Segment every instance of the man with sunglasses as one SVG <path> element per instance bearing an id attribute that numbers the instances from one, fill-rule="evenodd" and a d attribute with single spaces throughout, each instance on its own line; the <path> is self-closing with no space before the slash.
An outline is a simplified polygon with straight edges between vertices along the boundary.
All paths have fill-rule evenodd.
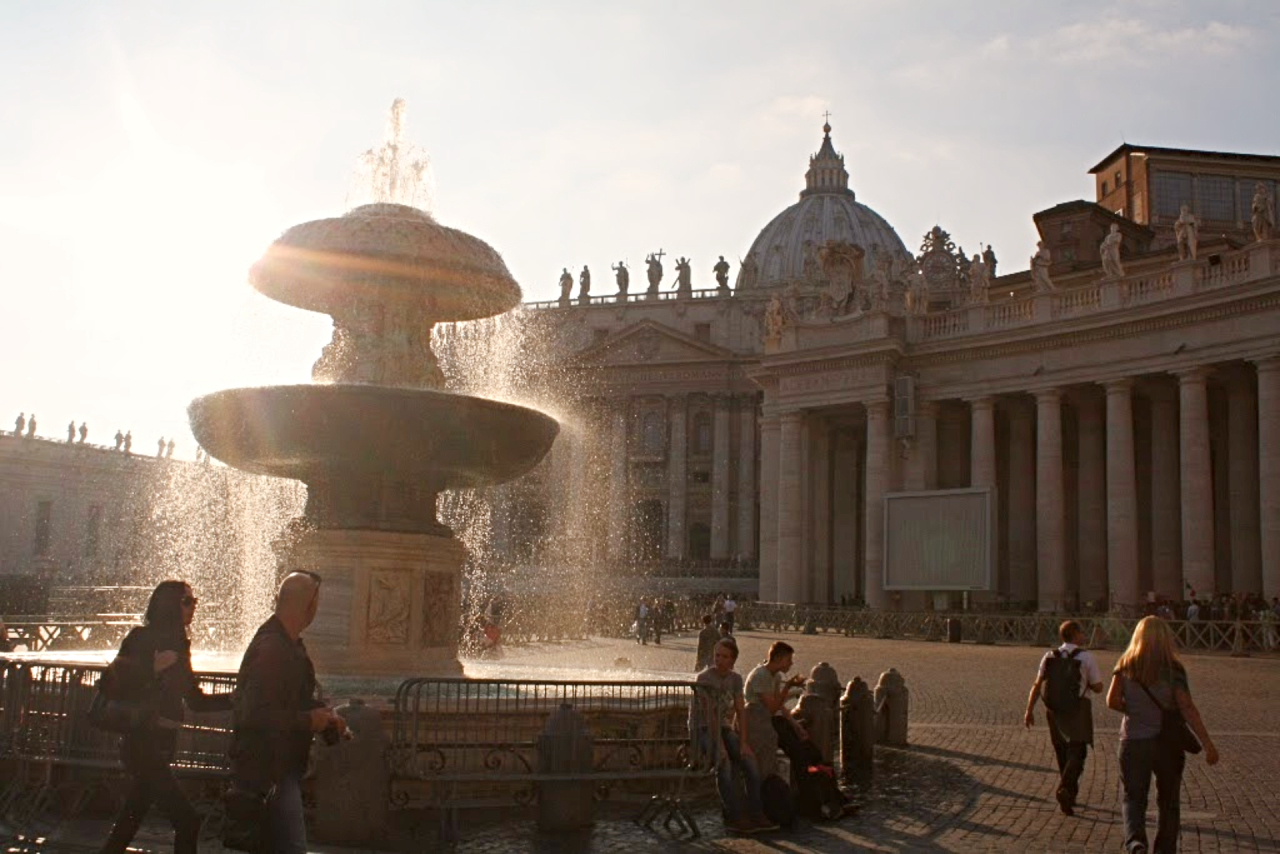
<path id="1" fill-rule="evenodd" d="M 300 636 L 317 614 L 321 577 L 311 571 L 290 572 L 281 583 L 274 614 L 259 628 L 244 655 L 238 674 L 234 697 L 235 719 L 231 755 L 233 784 L 240 789 L 263 794 L 272 792 L 267 805 L 269 850 L 281 854 L 306 854 L 306 837 L 300 785 L 315 734 L 329 730 L 340 736 L 346 723 L 319 699 L 315 671 Z"/>

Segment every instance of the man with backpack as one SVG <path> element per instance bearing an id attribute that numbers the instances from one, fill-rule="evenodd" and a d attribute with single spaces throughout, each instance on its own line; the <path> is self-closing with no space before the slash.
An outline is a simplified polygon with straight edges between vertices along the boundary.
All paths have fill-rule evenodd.
<path id="1" fill-rule="evenodd" d="M 1100 693 L 1103 689 L 1102 674 L 1092 654 L 1083 648 L 1087 637 L 1078 622 L 1069 619 L 1061 624 L 1059 631 L 1062 645 L 1045 653 L 1029 695 L 1024 721 L 1026 728 L 1033 726 L 1035 702 L 1043 695 L 1047 711 L 1046 719 L 1060 775 L 1056 796 L 1061 810 L 1065 815 L 1072 816 L 1078 790 L 1078 785 L 1093 733 L 1091 703 L 1087 695 L 1089 691 Z"/>

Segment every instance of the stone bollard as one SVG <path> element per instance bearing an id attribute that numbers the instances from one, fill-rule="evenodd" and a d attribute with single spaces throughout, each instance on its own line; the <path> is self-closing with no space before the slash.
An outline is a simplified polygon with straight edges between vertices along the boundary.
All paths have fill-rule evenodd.
<path id="1" fill-rule="evenodd" d="M 858 781 L 870 781 L 873 766 L 875 735 L 875 706 L 870 687 L 859 677 L 849 683 L 840 701 L 840 755 L 842 776 L 847 780 Z"/>
<path id="2" fill-rule="evenodd" d="M 834 668 L 826 662 L 821 662 L 813 668 L 796 708 L 796 717 L 805 727 L 813 744 L 819 749 L 825 763 L 831 764 L 837 747 L 841 684 Z"/>
<path id="3" fill-rule="evenodd" d="M 594 742 L 583 717 L 570 704 L 564 703 L 552 714 L 537 742 L 538 770 L 539 774 L 584 774 L 583 780 L 548 781 L 538 782 L 538 828 L 547 832 L 573 831 L 590 826 L 594 818 L 593 784 L 584 776 L 592 771 Z"/>
<path id="4" fill-rule="evenodd" d="M 352 699 L 334 710 L 346 721 L 351 737 L 329 744 L 326 739 L 316 739 L 315 753 L 316 837 L 324 842 L 373 848 L 386 839 L 388 832 L 388 813 L 390 794 L 390 773 L 388 763 L 389 740 L 383 727 L 382 715 L 359 699 Z"/>
<path id="5" fill-rule="evenodd" d="M 903 678 L 894 667 L 881 674 L 874 692 L 877 743 L 895 746 L 907 746 L 909 692 Z"/>

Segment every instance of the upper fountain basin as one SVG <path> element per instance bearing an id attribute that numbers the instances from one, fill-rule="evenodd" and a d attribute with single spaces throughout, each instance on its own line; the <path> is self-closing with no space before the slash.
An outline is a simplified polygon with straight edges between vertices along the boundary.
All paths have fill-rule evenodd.
<path id="1" fill-rule="evenodd" d="M 521 291 L 499 254 L 481 239 L 441 225 L 423 210 L 400 204 L 380 203 L 360 206 L 340 217 L 304 222 L 285 231 L 250 270 L 250 283 L 265 296 L 296 307 L 331 314 L 352 302 L 419 305 L 431 321 L 462 321 L 492 316 L 512 309 L 521 301 Z"/>
<path id="2" fill-rule="evenodd" d="M 446 392 L 359 385 L 307 385 L 227 389 L 195 399 L 187 408 L 196 440 L 218 459 L 248 472 L 310 481 L 317 476 L 342 472 L 352 476 L 380 474 L 404 481 L 419 480 L 433 489 L 482 486 L 511 480 L 532 469 L 548 451 L 560 427 L 552 417 L 521 406 Z"/>

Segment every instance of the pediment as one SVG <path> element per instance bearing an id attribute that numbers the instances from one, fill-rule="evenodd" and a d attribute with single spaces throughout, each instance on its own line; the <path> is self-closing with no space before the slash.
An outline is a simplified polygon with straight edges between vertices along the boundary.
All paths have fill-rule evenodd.
<path id="1" fill-rule="evenodd" d="M 582 363 L 604 366 L 647 365 L 669 363 L 718 362 L 733 360 L 736 356 L 733 351 L 698 339 L 652 320 L 644 320 L 620 330 L 578 354 Z"/>

